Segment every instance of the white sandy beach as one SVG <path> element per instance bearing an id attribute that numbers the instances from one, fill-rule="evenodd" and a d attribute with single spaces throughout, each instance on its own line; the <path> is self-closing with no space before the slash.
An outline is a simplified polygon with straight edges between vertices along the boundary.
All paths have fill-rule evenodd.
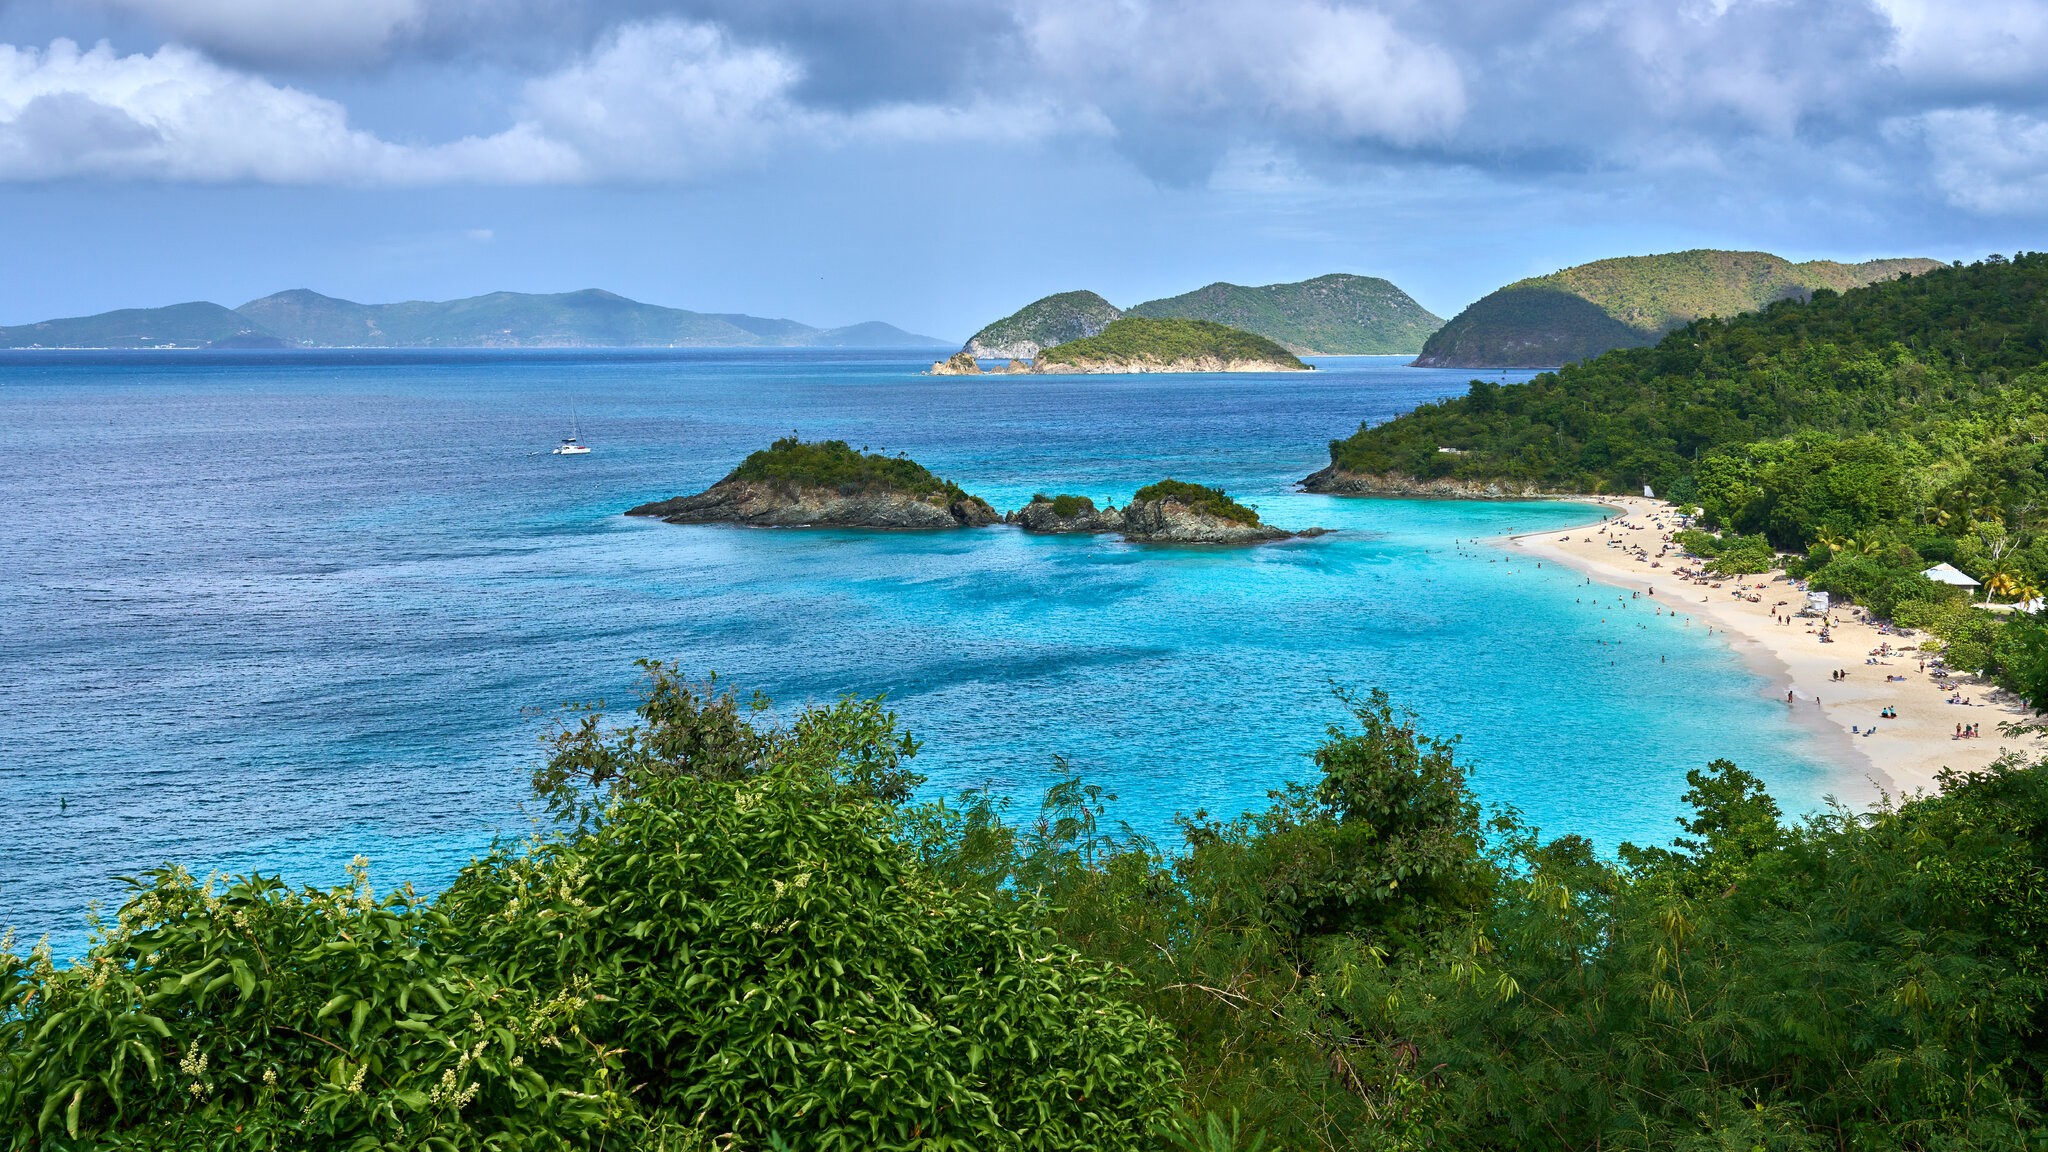
<path id="1" fill-rule="evenodd" d="M 1838 794 L 1852 802 L 1872 784 L 1896 796 L 1938 789 L 1936 774 L 1945 767 L 1964 771 L 1984 767 L 2007 749 L 2038 757 L 2048 748 L 2039 738 L 2005 739 L 1998 734 L 1998 724 L 2030 716 L 2017 700 L 1972 676 L 1940 677 L 1924 669 L 1917 647 L 1925 635 L 1887 633 L 1852 607 L 1839 607 L 1829 614 L 1829 644 L 1820 639 L 1820 620 L 1796 615 L 1806 598 L 1782 572 L 1694 584 L 1673 571 L 1688 564 L 1668 536 L 1680 526 L 1676 509 L 1662 500 L 1619 496 L 1599 501 L 1615 513 L 1607 523 L 1565 531 L 1526 534 L 1501 542 L 1581 572 L 1598 581 L 1655 599 L 1659 606 L 1711 628 L 1773 679 L 1772 693 L 1803 721 L 1821 725 L 1824 747 L 1840 751 L 1845 787 Z M 1977 725 L 1980 738 L 1955 739 L 1957 726 Z M 1880 718 L 1886 708 L 1895 709 L 1896 719 Z M 1949 702 L 1954 695 L 1969 700 L 1967 705 Z"/>

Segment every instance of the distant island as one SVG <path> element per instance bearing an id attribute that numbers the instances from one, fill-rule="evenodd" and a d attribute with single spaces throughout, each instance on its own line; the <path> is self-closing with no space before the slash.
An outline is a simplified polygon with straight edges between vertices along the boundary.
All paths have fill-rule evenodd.
<path id="1" fill-rule="evenodd" d="M 987 502 L 903 456 L 889 456 L 857 450 L 841 440 L 810 442 L 787 436 L 756 452 L 704 492 L 639 505 L 626 511 L 627 516 L 658 518 L 673 524 L 734 524 L 767 527 L 827 527 L 885 529 L 947 529 L 987 526 L 1006 522 L 1035 533 L 1116 533 L 1133 542 L 1243 544 L 1322 534 L 1322 528 L 1295 533 L 1264 524 L 1256 511 L 1231 499 L 1220 489 L 1168 479 L 1140 488 L 1126 509 L 1098 509 L 1088 497 L 1038 495 L 1025 508 L 1000 517 Z"/>
<path id="2" fill-rule="evenodd" d="M 1379 278 L 1333 273 L 1303 282 L 1247 287 L 1219 282 L 1183 295 L 1141 303 L 1125 312 L 1092 291 L 1070 291 L 1044 297 L 981 329 L 960 350 L 969 359 L 1033 361 L 1045 350 L 1095 336 L 1123 317 L 1207 321 L 1266 338 L 1293 355 L 1412 354 L 1444 323 L 1392 283 Z"/>
<path id="3" fill-rule="evenodd" d="M 1307 371 L 1313 369 L 1285 348 L 1261 336 L 1206 321 L 1128 316 L 1111 323 L 1096 334 L 1043 349 L 1029 363 L 1012 358 L 1003 371 L 1042 374 L 1109 374 Z M 947 360 L 935 363 L 929 372 L 935 375 L 976 375 L 983 371 L 971 353 L 964 350 Z"/>
<path id="4" fill-rule="evenodd" d="M 857 451 L 841 440 L 808 443 L 788 436 L 748 456 L 736 469 L 702 493 L 644 504 L 628 510 L 625 515 L 655 517 L 677 524 L 727 523 L 782 527 L 850 527 L 904 529 L 946 529 L 994 524 L 1001 519 L 988 503 L 908 459 Z"/>
<path id="5" fill-rule="evenodd" d="M 506 292 L 443 302 L 414 301 L 370 306 L 297 288 L 229 308 L 205 301 L 0 327 L 0 348 L 244 348 L 559 348 L 582 347 L 946 347 L 948 343 L 875 321 L 825 330 L 785 319 L 695 312 L 643 303 L 597 289 L 542 295 Z"/>
<path id="6" fill-rule="evenodd" d="M 1921 273 L 1943 265 L 1929 259 L 1886 259 L 1850 265 L 1824 261 L 1793 263 L 1768 253 L 1694 250 L 1670 254 L 1606 259 L 1513 283 L 1475 302 L 1430 336 L 1415 366 L 1463 368 L 1550 367 L 1588 359 L 1611 349 L 1649 346 L 1693 320 L 1711 316 L 1726 318 L 1757 310 L 1778 299 L 1808 299 L 1817 288 L 1844 291 L 1907 273 Z"/>
<path id="7" fill-rule="evenodd" d="M 968 340 L 962 350 L 971 358 L 1033 360 L 1045 348 L 1095 335 L 1122 316 L 1122 312 L 1098 294 L 1088 291 L 1071 291 L 1041 298 L 1007 317 L 987 325 Z"/>
<path id="8" fill-rule="evenodd" d="M 1419 350 L 1444 321 L 1418 304 L 1408 294 L 1386 279 L 1333 273 L 1302 282 L 1249 287 L 1219 282 L 1183 295 L 1138 304 L 1126 312 L 1126 316 L 1207 320 L 1265 337 L 1298 355 L 1408 354 Z"/>

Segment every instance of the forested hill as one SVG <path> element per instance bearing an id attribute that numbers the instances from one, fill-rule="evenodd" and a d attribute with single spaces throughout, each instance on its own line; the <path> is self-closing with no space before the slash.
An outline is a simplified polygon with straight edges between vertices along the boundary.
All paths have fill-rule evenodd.
<path id="1" fill-rule="evenodd" d="M 1627 491 L 1647 483 L 1662 491 L 1688 480 L 1709 453 L 1802 432 L 1881 437 L 1921 453 L 1955 450 L 1949 434 L 1988 435 L 1993 416 L 2019 420 L 2041 410 L 2048 348 L 2048 253 L 1953 267 L 1838 294 L 1821 289 L 1810 302 L 1784 301 L 1736 319 L 1695 321 L 1648 348 L 1616 350 L 1512 386 L 1474 381 L 1468 392 L 1332 443 L 1332 463 L 1343 472 L 1479 480 L 1511 480 L 1561 492 Z"/>
<path id="2" fill-rule="evenodd" d="M 1416 352 L 1444 322 L 1394 284 L 1382 278 L 1333 273 L 1302 282 L 1249 287 L 1219 282 L 1179 296 L 1141 303 L 1128 310 L 1131 316 L 1204 320 L 1264 336 L 1298 355 L 1404 354 Z"/>
<path id="3" fill-rule="evenodd" d="M 1653 345 L 1664 333 L 1700 317 L 1733 317 L 1784 298 L 1803 299 L 1818 289 L 1844 291 L 1907 273 L 1921 273 L 1941 266 L 1926 259 L 1871 260 L 1857 265 L 1815 260 L 1796 264 L 1769 253 L 1693 250 L 1669 254 L 1601 260 L 1513 283 L 1475 302 L 1433 334 L 1416 363 L 1428 367 L 1546 367 L 1584 360 L 1609 349 Z"/>
<path id="4" fill-rule="evenodd" d="M 946 343 L 875 321 L 824 330 L 790 320 L 734 314 L 707 314 L 643 303 L 595 289 L 553 294 L 499 292 L 459 300 L 363 304 L 297 288 L 229 308 L 204 302 L 49 320 L 0 329 L 0 348 L 296 348 L 353 347 L 432 348 L 779 346 L 838 347 L 943 347 Z"/>

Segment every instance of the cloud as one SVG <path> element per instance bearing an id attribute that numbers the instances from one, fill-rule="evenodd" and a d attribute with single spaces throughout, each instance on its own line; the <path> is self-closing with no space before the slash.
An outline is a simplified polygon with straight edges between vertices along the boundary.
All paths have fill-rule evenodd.
<path id="1" fill-rule="evenodd" d="M 219 66 L 187 48 L 166 47 L 151 55 L 117 55 L 105 42 L 88 51 L 61 39 L 43 53 L 0 44 L 0 180 L 42 180 L 81 177 L 139 178 L 213 183 L 251 181 L 286 184 L 415 184 L 467 179 L 517 183 L 574 177 L 580 163 L 574 155 L 522 125 L 488 138 L 471 137 L 425 148 L 395 144 L 349 126 L 345 108 L 332 101 Z"/>
<path id="2" fill-rule="evenodd" d="M 1097 105 L 1119 126 L 1192 122 L 1217 136 L 1216 153 L 1227 150 L 1230 135 L 1278 135 L 1346 142 L 1368 140 L 1407 145 L 1445 140 L 1466 115 L 1467 99 L 1461 72 L 1446 51 L 1408 36 L 1380 10 L 1308 0 L 1276 0 L 1256 5 L 1220 0 L 1161 3 L 1139 0 L 1113 5 L 1057 0 L 1032 0 L 1023 7 L 1022 33 L 1034 70 L 1059 88 Z"/>
<path id="3" fill-rule="evenodd" d="M 705 181 L 797 151 L 997 145 L 1025 158 L 1049 142 L 1102 141 L 1161 182 L 1241 193 L 1394 179 L 1416 165 L 1523 182 L 1624 182 L 1674 197 L 1850 196 L 1867 205 L 1916 196 L 1971 213 L 2046 214 L 2027 202 L 2036 125 L 2048 106 L 2048 0 L 1326 0 L 295 0 L 92 0 L 179 41 L 150 55 L 6 48 L 0 59 L 0 180 L 80 176 L 362 184 Z M 382 136 L 354 127 L 342 104 L 265 76 L 266 65 L 350 70 L 342 89 L 394 128 Z M 487 100 L 444 114 L 431 99 L 407 108 L 408 83 Z"/>
<path id="4" fill-rule="evenodd" d="M 1990 215 L 2039 215 L 2048 200 L 2048 120 L 1983 107 L 1936 111 L 1894 124 L 1894 138 L 1922 141 L 1932 158 L 1933 182 L 1947 202 L 1970 211 Z"/>
<path id="5" fill-rule="evenodd" d="M 333 101 L 218 64 L 190 49 L 171 46 L 149 55 L 120 55 L 104 42 L 88 51 L 61 39 L 42 52 L 0 45 L 0 181 L 100 177 L 201 182 L 373 185 L 688 181 L 755 164 L 782 148 L 1036 140 L 1058 133 L 1107 131 L 1101 117 L 1042 104 L 975 101 L 956 106 L 888 102 L 849 113 L 816 108 L 795 99 L 804 68 L 784 52 L 738 43 L 716 26 L 667 20 L 621 27 L 585 57 L 525 85 L 509 129 L 428 146 L 396 143 L 350 125 L 345 107 Z"/>
<path id="6" fill-rule="evenodd" d="M 417 29 L 425 17 L 427 0 L 100 0 L 109 8 L 140 17 L 182 43 L 222 58 L 268 64 L 332 64 L 383 58 L 394 40 Z"/>

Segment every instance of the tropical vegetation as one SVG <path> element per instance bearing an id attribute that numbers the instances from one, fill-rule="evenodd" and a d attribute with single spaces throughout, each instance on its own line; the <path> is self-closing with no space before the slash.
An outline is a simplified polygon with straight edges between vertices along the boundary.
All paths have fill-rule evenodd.
<path id="1" fill-rule="evenodd" d="M 1133 503 L 1168 502 L 1180 504 L 1198 512 L 1244 524 L 1255 525 L 1260 523 L 1259 514 L 1254 510 L 1229 498 L 1223 489 L 1166 478 L 1138 489 L 1133 498 Z"/>
<path id="2" fill-rule="evenodd" d="M 1220 282 L 1182 295 L 1139 303 L 1124 314 L 1129 316 L 1207 320 L 1266 337 L 1299 355 L 1408 354 L 1418 352 L 1443 322 L 1394 284 L 1381 278 L 1333 273 L 1301 282 L 1250 287 Z"/>
<path id="3" fill-rule="evenodd" d="M 1700 317 L 1734 317 L 1786 298 L 1804 299 L 1819 289 L 1841 292 L 1902 274 L 1924 273 L 1941 265 L 1926 259 L 1876 260 L 1850 265 L 1821 260 L 1795 264 L 1768 253 L 1691 250 L 1669 254 L 1600 260 L 1513 283 L 1471 304 L 1429 339 L 1417 364 L 1440 367 L 1552 366 L 1589 358 L 1610 349 L 1650 345 L 1668 332 Z"/>
<path id="4" fill-rule="evenodd" d="M 1381 692 L 1351 698 L 1314 758 L 1314 776 L 1239 819 L 1187 814 L 1170 853 L 1113 822 L 1114 798 L 1057 764 L 1042 805 L 1018 819 L 986 792 L 917 803 L 916 743 L 877 699 L 812 706 L 778 724 L 764 702 L 650 663 L 646 696 L 629 724 L 583 708 L 567 715 L 534 782 L 553 829 L 475 860 L 440 897 L 374 891 L 361 862 L 339 889 L 292 889 L 262 876 L 200 882 L 172 867 L 135 879 L 130 898 L 75 964 L 0 947 L 0 1141 L 13 1150 L 466 1149 L 1430 1149 L 2041 1149 L 2048 959 L 2048 768 L 2007 763 L 1945 780 L 1941 794 L 1788 824 L 1755 777 L 1722 760 L 1688 773 L 1690 814 L 1672 843 L 1598 858 L 1578 836 L 1545 837 L 1510 811 L 1481 811 L 1456 740 L 1432 736 Z"/>
<path id="5" fill-rule="evenodd" d="M 1008 316 L 987 325 L 970 338 L 963 350 L 977 357 L 1032 359 L 1044 349 L 1096 334 L 1123 315 L 1114 305 L 1093 291 L 1079 290 L 1059 293 L 1038 299 Z"/>
<path id="6" fill-rule="evenodd" d="M 1296 369 L 1307 367 L 1294 354 L 1267 338 L 1208 321 L 1127 317 L 1113 322 L 1094 335 L 1042 350 L 1037 359 L 1041 367 L 1093 362 L 1164 365 L 1209 359 L 1227 363 L 1248 361 L 1270 363 Z"/>
<path id="7" fill-rule="evenodd" d="M 844 495 L 873 492 L 897 493 L 921 496 L 942 494 L 949 502 L 970 498 L 953 482 L 940 478 L 904 455 L 890 456 L 855 449 L 842 440 L 807 442 L 791 436 L 777 439 L 767 448 L 750 453 L 722 482 L 756 482 L 787 490 L 810 488 L 832 489 Z"/>
<path id="8" fill-rule="evenodd" d="M 1810 301 L 1784 300 L 1750 316 L 1693 322 L 1649 348 L 1618 350 L 1512 386 L 1474 380 L 1466 392 L 1331 444 L 1332 464 L 1349 473 L 1511 480 L 1558 492 L 1630 492 L 1642 485 L 1700 511 L 1702 526 L 1744 537 L 1754 559 L 1759 537 L 1816 588 L 1841 593 L 1879 613 L 1960 623 L 1967 618 L 1940 609 L 1961 594 L 1920 576 L 1921 570 L 1947 562 L 1981 583 L 1993 599 L 2030 602 L 2048 582 L 2048 537 L 2039 530 L 2048 500 L 2048 255 L 2025 253 L 1888 281 L 1840 294 L 1819 289 Z M 1963 648 L 2013 687 L 2021 680 L 1991 644 Z M 2034 623 L 2019 618 L 2010 626 L 2025 634 Z"/>

